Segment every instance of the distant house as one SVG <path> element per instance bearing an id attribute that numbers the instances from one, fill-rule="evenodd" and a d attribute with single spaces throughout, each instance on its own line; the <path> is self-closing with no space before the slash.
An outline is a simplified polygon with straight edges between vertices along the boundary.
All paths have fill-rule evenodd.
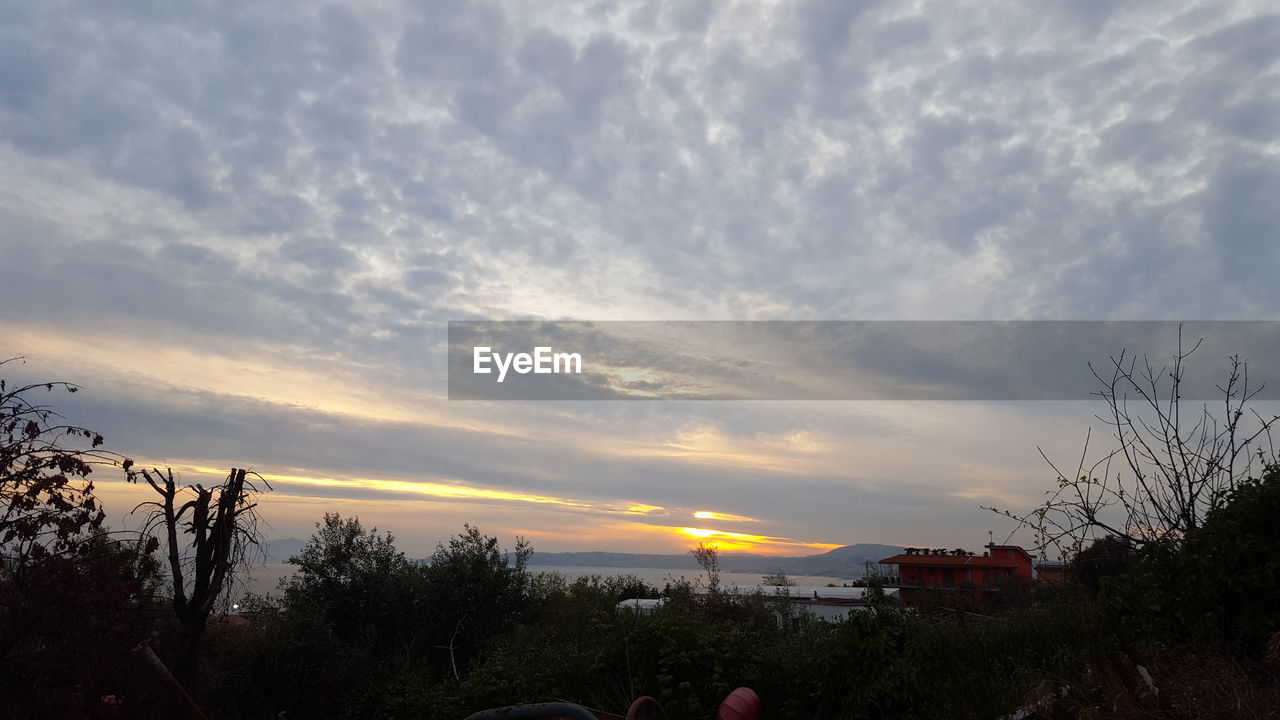
<path id="1" fill-rule="evenodd" d="M 1042 560 L 1035 563 L 1036 582 L 1040 584 L 1064 586 L 1071 583 L 1071 577 L 1067 564 L 1059 561 L 1048 561 Z"/>
<path id="2" fill-rule="evenodd" d="M 1019 546 L 989 544 L 981 557 L 967 551 L 924 548 L 906 548 L 903 553 L 883 559 L 880 565 L 897 566 L 901 600 L 907 604 L 914 604 L 924 592 L 935 590 L 966 591 L 980 597 L 1010 579 L 1022 579 L 1029 583 L 1033 580 L 1033 557 Z"/>
<path id="3" fill-rule="evenodd" d="M 840 621 L 848 618 L 852 612 L 865 611 L 870 607 L 867 597 L 868 589 L 859 587 L 801 586 L 776 587 L 772 586 L 744 586 L 728 585 L 719 588 L 719 592 L 729 596 L 747 596 L 760 595 L 774 603 L 784 603 L 790 606 L 791 611 L 785 614 L 775 607 L 775 613 L 780 624 L 789 618 L 797 621 L 802 617 L 831 621 Z M 617 603 L 615 610 L 648 614 L 653 614 L 665 604 L 664 599 L 628 599 Z M 898 600 L 896 589 L 886 587 L 884 594 L 891 603 Z M 694 590 L 696 596 L 704 597 L 711 592 L 707 587 L 699 587 Z"/>
<path id="4" fill-rule="evenodd" d="M 666 601 L 660 598 L 654 599 L 636 598 L 632 599 L 623 600 L 617 603 L 616 610 L 620 611 L 625 610 L 647 615 L 655 613 Z"/>

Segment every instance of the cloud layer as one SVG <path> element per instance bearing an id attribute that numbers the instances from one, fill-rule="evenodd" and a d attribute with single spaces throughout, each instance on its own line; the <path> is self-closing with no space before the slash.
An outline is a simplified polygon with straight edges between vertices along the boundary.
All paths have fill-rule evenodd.
<path id="1" fill-rule="evenodd" d="M 199 467 L 246 460 L 285 474 L 449 483 L 580 501 L 596 509 L 571 522 L 496 500 L 466 507 L 476 521 L 539 533 L 552 550 L 583 546 L 555 527 L 575 527 L 605 547 L 611 507 L 637 503 L 758 518 L 774 526 L 723 528 L 815 542 L 895 541 L 952 545 L 990 525 L 972 495 L 1027 500 L 1040 488 L 1034 448 L 1089 414 L 1067 409 L 936 407 L 950 421 L 942 439 L 918 422 L 919 407 L 460 407 L 443 400 L 447 319 L 1078 319 L 1083 320 L 1278 319 L 1280 296 L 1270 290 L 1280 266 L 1280 17 L 1261 2 L 895 3 L 819 0 L 797 3 L 195 3 L 7 3 L 0 14 L 0 353 L 29 355 L 28 374 L 65 373 L 99 395 L 83 412 L 124 451 Z M 428 502 L 423 540 L 443 536 L 461 511 Z M 359 492 L 311 485 L 293 495 L 343 502 Z M 833 448 L 837 436 L 868 448 L 860 458 Z M 298 509 L 281 531 L 306 531 Z"/>

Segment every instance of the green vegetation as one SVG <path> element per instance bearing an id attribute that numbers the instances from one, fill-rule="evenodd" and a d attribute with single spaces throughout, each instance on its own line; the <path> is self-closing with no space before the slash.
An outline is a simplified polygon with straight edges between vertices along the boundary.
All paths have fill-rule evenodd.
<path id="1" fill-rule="evenodd" d="M 913 611 L 878 600 L 871 611 L 855 611 L 846 622 L 828 623 L 799 616 L 780 588 L 742 597 L 715 590 L 715 549 L 702 547 L 695 552 L 709 575 L 700 581 L 711 593 L 682 582 L 659 591 L 634 578 L 596 576 L 568 582 L 558 575 L 532 575 L 523 565 L 527 546 L 505 555 L 495 540 L 470 527 L 438 549 L 430 564 L 410 563 L 395 549 L 391 538 L 330 514 L 295 562 L 300 573 L 282 586 L 282 596 L 254 600 L 251 627 L 218 628 L 208 656 L 202 698 L 218 717 L 371 717 L 458 718 L 485 707 L 560 698 L 618 712 L 639 694 L 656 696 L 672 718 L 710 717 L 725 694 L 742 684 L 756 689 L 775 718 L 933 718 L 945 707 L 947 717 L 996 718 L 1040 696 L 1075 715 L 1092 709 L 1096 717 L 1198 717 L 1185 708 L 1144 706 L 1141 689 L 1113 679 L 1136 674 L 1135 663 L 1161 669 L 1170 679 L 1189 666 L 1218 669 L 1234 686 L 1215 674 L 1211 688 L 1195 688 L 1198 712 L 1219 703 L 1222 717 L 1265 717 L 1278 688 L 1265 660 L 1265 645 L 1277 627 L 1276 569 L 1280 556 L 1273 519 L 1280 511 L 1280 472 L 1272 467 L 1263 478 L 1240 485 L 1229 501 L 1180 545 L 1121 554 L 1108 542 L 1082 553 L 1078 565 L 1107 549 L 1111 563 L 1091 563 L 1099 590 L 1009 588 L 999 605 L 975 606 L 954 596 Z M 667 603 L 651 615 L 615 609 L 619 600 L 660 594 Z"/>
<path id="2" fill-rule="evenodd" d="M 530 575 L 521 563 L 526 547 L 504 556 L 496 541 L 471 527 L 438 549 L 430 564 L 414 564 L 393 548 L 392 537 L 363 529 L 357 520 L 329 515 L 297 559 L 299 574 L 283 584 L 281 597 L 255 599 L 249 612 L 253 626 L 217 628 L 211 635 L 202 699 L 223 717 L 372 717 L 460 718 L 482 707 L 563 698 L 604 709 L 623 710 L 638 694 L 658 697 L 671 717 L 707 717 L 731 689 L 746 684 L 759 692 L 776 717 L 933 717 L 938 707 L 954 708 L 956 717 L 990 717 L 1013 708 L 1037 681 L 1079 674 L 1095 656 L 1111 649 L 1091 605 L 1052 601 L 1011 612 L 997 621 L 941 620 L 884 603 L 838 624 L 811 620 L 797 614 L 784 595 L 699 593 L 686 583 L 665 587 L 666 606 L 651 614 L 615 610 L 619 600 L 659 594 L 634 577 L 588 577 L 570 583 L 557 575 Z M 702 558 L 714 569 L 714 549 L 701 548 Z"/>
<path id="3" fill-rule="evenodd" d="M 1180 546 L 1172 543 L 1151 543 L 1122 560 L 1120 566 L 1133 569 L 1129 574 L 1112 573 L 1100 581 L 1102 603 L 1122 622 L 1127 635 L 1135 640 L 1145 637 L 1187 642 L 1260 656 L 1280 633 L 1280 466 L 1271 466 L 1261 478 L 1242 483 L 1231 492 L 1227 504 L 1210 512 L 1203 526 L 1187 534 Z"/>
<path id="4" fill-rule="evenodd" d="M 89 702 L 110 694 L 126 695 L 139 707 L 165 708 L 166 696 L 137 660 L 133 648 L 156 632 L 172 639 L 174 630 L 164 622 L 170 615 L 157 595 L 162 581 L 157 561 L 135 542 L 136 534 L 111 533 L 100 526 L 88 532 L 72 549 L 23 566 L 7 554 L 0 569 L 0 707 L 4 716 L 16 718 L 83 717 L 75 713 Z"/>
<path id="5" fill-rule="evenodd" d="M 657 697 L 670 718 L 707 718 L 730 690 L 746 685 L 760 693 L 770 718 L 999 718 L 1023 707 L 1030 717 L 1159 718 L 1275 718 L 1280 692 L 1280 466 L 1265 463 L 1257 475 L 1223 471 L 1216 484 L 1187 484 L 1214 490 L 1212 503 L 1157 506 L 1156 516 L 1178 509 L 1188 518 L 1177 532 L 1103 533 L 1086 545 L 1070 533 L 1074 584 L 1063 588 L 1009 584 L 980 606 L 959 592 L 939 592 L 915 609 L 896 607 L 882 591 L 883 578 L 868 579 L 870 604 L 837 623 L 812 619 L 787 597 L 786 584 L 743 596 L 720 587 L 718 552 L 705 544 L 692 551 L 705 576 L 695 585 L 682 581 L 659 590 L 634 577 L 565 578 L 528 571 L 529 545 L 519 538 L 510 551 L 475 527 L 465 526 L 422 563 L 406 558 L 391 534 L 327 513 L 293 563 L 298 571 L 270 595 L 249 597 L 236 619 L 212 613 L 222 575 L 233 573 L 253 539 L 250 495 L 237 484 L 219 493 L 196 486 L 194 501 L 175 507 L 179 486 L 169 477 L 141 475 L 162 493 L 163 535 L 191 531 L 215 545 L 197 561 L 195 585 L 203 589 L 201 613 L 186 631 L 171 540 L 164 571 L 156 537 L 108 533 L 87 476 L 100 464 L 132 469 L 125 459 L 97 450 L 103 439 L 88 430 L 64 425 L 26 396 L 58 384 L 6 389 L 0 382 L 0 484 L 5 504 L 0 521 L 0 704 L 12 718 L 91 717 L 122 706 L 130 718 L 173 717 L 181 707 L 137 648 L 145 640 L 171 669 L 196 654 L 182 679 L 210 718 L 460 718 L 488 706 L 563 699 L 619 713 L 639 694 Z M 1086 473 L 1059 486 L 1084 499 L 1047 506 L 1083 529 L 1105 508 L 1085 493 L 1098 482 Z M 618 608 L 619 601 L 662 595 L 665 604 L 651 613 Z M 1122 517 L 1150 521 L 1148 501 L 1131 502 L 1126 492 Z M 190 525 L 180 527 L 184 506 L 194 509 Z M 1168 477 L 1186 478 L 1184 463 Z"/>

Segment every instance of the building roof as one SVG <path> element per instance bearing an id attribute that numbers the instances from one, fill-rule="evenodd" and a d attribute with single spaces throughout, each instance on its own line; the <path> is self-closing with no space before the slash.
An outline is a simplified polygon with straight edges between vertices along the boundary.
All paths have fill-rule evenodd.
<path id="1" fill-rule="evenodd" d="M 991 551 L 1003 549 L 1004 550 L 1013 550 L 1029 558 L 1034 558 L 1037 556 L 1029 554 L 1022 546 L 1012 545 L 1007 545 L 989 544 L 986 546 Z"/>
<path id="2" fill-rule="evenodd" d="M 813 585 L 781 586 L 750 586 L 724 585 L 719 588 L 721 593 L 739 595 L 749 595 L 762 592 L 767 596 L 772 598 L 780 594 L 784 594 L 793 600 L 818 598 L 825 599 L 845 599 L 858 600 L 863 598 L 867 593 L 867 588 L 859 587 L 832 587 Z M 706 587 L 695 588 L 695 593 L 704 594 L 709 591 Z"/>
<path id="3" fill-rule="evenodd" d="M 915 555 L 900 554 L 880 560 L 881 564 L 916 566 L 955 567 L 992 567 L 1009 568 L 1016 567 L 1014 562 L 1006 558 L 1001 558 L 969 556 L 929 555 Z"/>

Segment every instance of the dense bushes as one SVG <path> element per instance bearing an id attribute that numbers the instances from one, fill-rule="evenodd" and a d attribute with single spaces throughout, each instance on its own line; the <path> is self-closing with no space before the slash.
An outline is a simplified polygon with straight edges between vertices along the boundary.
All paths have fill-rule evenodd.
<path id="1" fill-rule="evenodd" d="M 615 609 L 620 600 L 658 593 L 635 577 L 590 577 L 573 581 L 527 573 L 523 543 L 509 556 L 493 540 L 471 527 L 437 550 L 430 564 L 410 563 L 395 549 L 390 536 L 378 536 L 355 522 L 329 515 L 297 560 L 299 575 L 285 584 L 281 598 L 253 602 L 251 628 L 219 627 L 211 635 L 203 700 L 221 717 L 369 717 L 460 718 L 483 707 L 560 698 L 619 712 L 640 694 L 658 697 L 670 718 L 706 718 L 735 686 L 754 687 L 776 718 L 936 717 L 940 707 L 951 717 L 992 717 L 1019 704 L 1028 688 L 1047 677 L 1064 678 L 1081 673 L 1093 657 L 1108 647 L 1088 604 L 1055 603 L 1013 611 L 999 620 L 943 621 L 885 604 L 835 624 L 808 620 L 768 591 L 738 597 L 720 592 L 699 595 L 685 582 L 666 587 L 667 604 L 653 615 Z"/>
<path id="2" fill-rule="evenodd" d="M 210 674 L 201 698 L 221 717 L 381 717 L 460 718 L 486 706 L 565 699 L 617 713 L 639 694 L 657 697 L 670 718 L 704 718 L 735 686 L 752 686 L 775 718 L 992 718 L 1008 713 L 1034 695 L 1070 685 L 1075 709 L 1117 707 L 1098 694 L 1116 693 L 1114 667 L 1134 668 L 1128 652 L 1161 640 L 1208 648 L 1258 650 L 1278 627 L 1280 472 L 1272 468 L 1261 479 L 1243 484 L 1179 545 L 1152 543 L 1140 553 L 1107 541 L 1083 552 L 1075 564 L 1082 589 L 1011 589 L 1000 608 L 941 605 L 912 611 L 883 603 L 836 623 L 805 620 L 793 605 L 765 592 L 740 597 L 715 590 L 700 595 L 686 582 L 665 588 L 666 605 L 652 615 L 616 610 L 618 601 L 658 593 L 636 578 L 587 577 L 571 583 L 556 575 L 531 575 L 524 564 L 529 550 L 522 542 L 511 555 L 471 526 L 439 548 L 428 564 L 406 560 L 388 536 L 363 529 L 358 522 L 329 515 L 296 561 L 300 569 L 279 598 L 255 600 L 251 628 L 215 628 L 208 653 Z M 1150 653 L 1158 670 L 1175 655 Z M 1247 690 L 1250 672 L 1230 675 Z"/>
<path id="3" fill-rule="evenodd" d="M 1129 637 L 1205 644 L 1259 655 L 1274 633 L 1280 632 L 1280 467 L 1272 466 L 1258 479 L 1248 480 L 1231 491 L 1226 504 L 1210 512 L 1202 526 L 1188 533 L 1181 543 L 1152 543 L 1127 562 L 1131 573 L 1113 573 L 1102 581 L 1101 600 Z"/>
<path id="4" fill-rule="evenodd" d="M 603 613 L 580 604 L 578 612 L 517 632 L 463 680 L 449 706 L 456 718 L 482 706 L 564 697 L 607 710 L 623 710 L 631 698 L 644 693 L 659 698 L 671 718 L 707 718 L 731 689 L 745 684 L 756 690 L 776 718 L 934 718 L 945 708 L 947 717 L 995 717 L 1020 704 L 1028 689 L 1046 678 L 1068 679 L 1080 676 L 1095 657 L 1111 649 L 1089 604 L 1059 603 L 1015 613 L 1002 619 L 957 626 L 898 608 L 884 607 L 874 612 L 856 611 L 845 623 L 807 622 L 781 627 L 772 617 L 762 625 L 717 619 L 669 608 L 655 614 Z M 724 601 L 732 604 L 769 606 L 771 597 L 762 595 Z"/>
<path id="5" fill-rule="evenodd" d="M 411 561 L 395 548 L 393 536 L 364 528 L 357 519 L 327 513 L 313 537 L 292 561 L 298 572 L 284 583 L 278 596 L 250 598 L 244 605 L 253 627 L 218 627 L 212 631 L 202 694 L 226 717 L 275 717 L 280 710 L 297 717 L 388 717 L 408 699 L 434 696 L 436 687 L 457 683 L 498 635 L 511 631 L 535 605 L 525 565 L 529 551 L 521 541 L 511 557 L 491 538 L 470 527 L 438 548 L 428 564 Z"/>
<path id="6" fill-rule="evenodd" d="M 8 560 L 0 562 L 0 702 L 5 717 L 84 716 L 101 706 L 104 695 L 124 700 L 133 717 L 161 717 L 162 712 L 148 713 L 147 708 L 162 707 L 164 694 L 132 650 L 143 640 L 157 635 L 161 643 L 172 637 L 169 616 L 156 592 L 161 580 L 157 563 L 136 542 L 122 541 L 100 527 L 70 550 L 23 566 Z"/>

